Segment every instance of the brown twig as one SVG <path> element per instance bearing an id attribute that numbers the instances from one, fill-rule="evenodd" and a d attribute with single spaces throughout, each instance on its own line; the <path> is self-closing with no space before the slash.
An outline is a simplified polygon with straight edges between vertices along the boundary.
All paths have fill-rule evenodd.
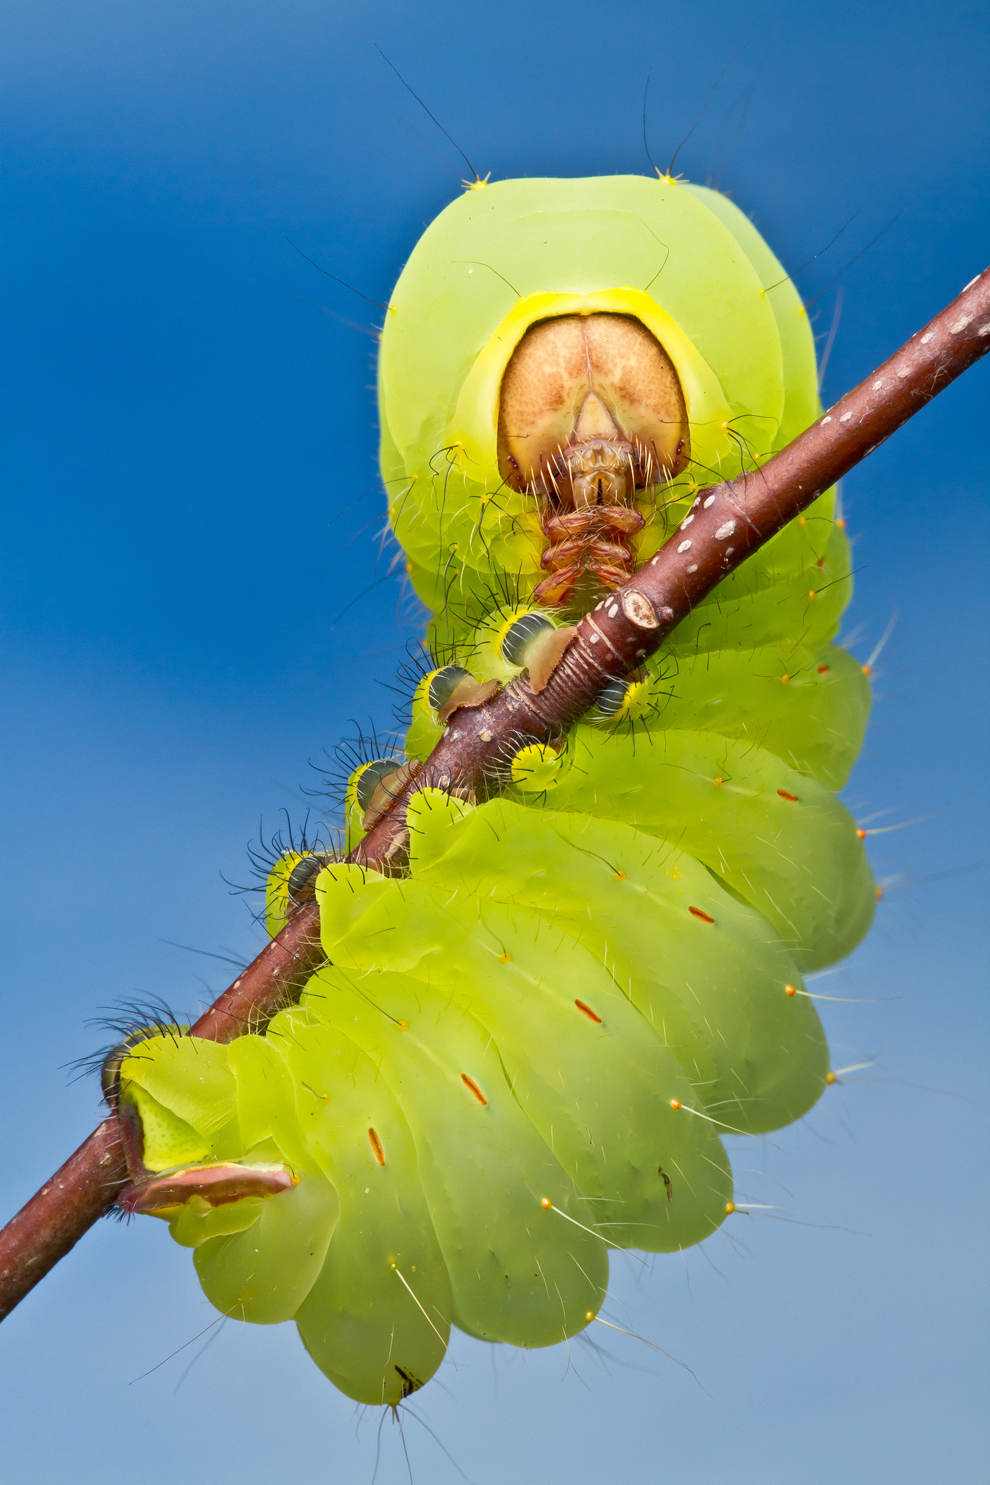
<path id="1" fill-rule="evenodd" d="M 986 270 L 889 360 L 762 468 L 700 493 L 690 516 L 659 553 L 583 620 L 546 686 L 537 696 L 523 679 L 511 682 L 489 704 L 455 712 L 441 742 L 352 854 L 367 866 L 383 866 L 401 850 L 408 793 L 425 785 L 471 787 L 484 793 L 510 747 L 554 737 L 592 705 L 606 679 L 627 673 L 653 652 L 682 618 L 726 576 L 990 348 L 990 269 Z M 112 1203 L 127 1175 L 113 1119 L 107 1119 L 0 1233 L 0 1317 L 7 1314 Z M 321 959 L 316 906 L 306 904 L 191 1029 L 191 1034 L 224 1042 L 258 1027 L 299 988 Z"/>

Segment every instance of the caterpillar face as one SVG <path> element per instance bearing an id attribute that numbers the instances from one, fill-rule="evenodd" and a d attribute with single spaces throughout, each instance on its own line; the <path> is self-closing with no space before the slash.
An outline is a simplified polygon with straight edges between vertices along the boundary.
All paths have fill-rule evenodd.
<path id="1" fill-rule="evenodd" d="M 687 463 L 690 439 L 683 396 L 675 369 L 663 349 L 641 322 L 626 315 L 596 313 L 560 316 L 533 324 L 513 351 L 500 387 L 498 430 L 498 471 L 509 488 L 527 493 L 539 502 L 545 545 L 540 564 L 549 573 L 534 589 L 535 600 L 563 605 L 585 574 L 604 588 L 618 587 L 632 572 L 633 556 L 627 538 L 644 528 L 644 518 L 635 508 L 636 495 L 679 473 Z"/>
<path id="2" fill-rule="evenodd" d="M 411 793 L 402 868 L 388 876 L 307 852 L 287 852 L 268 880 L 268 928 L 277 933 L 300 900 L 316 897 L 326 963 L 264 1033 L 221 1047 L 158 1036 L 118 1062 L 119 1101 L 137 1134 L 126 1206 L 166 1217 L 218 1309 L 246 1320 L 295 1319 L 305 1347 L 335 1384 L 360 1401 L 397 1404 L 439 1367 L 452 1325 L 489 1340 L 543 1347 L 579 1332 L 601 1309 L 613 1250 L 676 1251 L 711 1235 L 734 1208 L 724 1134 L 763 1134 L 803 1115 L 828 1082 L 826 1039 L 801 976 L 846 954 L 868 928 L 876 896 L 858 830 L 835 796 L 858 752 L 869 704 L 865 675 L 832 641 L 850 592 L 848 546 L 829 494 L 725 581 L 634 676 L 605 685 L 591 714 L 551 745 L 513 741 L 481 801 L 465 787 Z M 507 182 L 468 191 L 428 228 L 393 293 L 380 350 L 382 461 L 392 520 L 416 588 L 434 610 L 431 641 L 439 662 L 416 685 L 404 753 L 361 759 L 343 791 L 349 849 L 415 777 L 442 732 L 523 671 L 538 693 L 567 641 L 567 622 L 657 550 L 675 519 L 690 547 L 691 504 L 700 487 L 749 465 L 789 440 L 818 410 L 811 339 L 799 300 L 769 248 L 724 197 L 680 182 L 627 178 Z"/>
<path id="3" fill-rule="evenodd" d="M 683 396 L 674 367 L 662 347 L 637 319 L 613 314 L 566 315 L 536 323 L 522 338 L 508 363 L 499 393 L 498 458 L 501 477 L 513 488 L 556 497 L 565 509 L 631 504 L 636 490 L 649 487 L 660 477 L 670 478 L 687 464 L 689 435 Z"/>

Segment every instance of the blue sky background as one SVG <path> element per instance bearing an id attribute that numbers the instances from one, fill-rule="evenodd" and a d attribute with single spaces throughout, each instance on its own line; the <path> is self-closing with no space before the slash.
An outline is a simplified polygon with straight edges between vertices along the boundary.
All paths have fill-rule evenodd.
<path id="1" fill-rule="evenodd" d="M 696 123 L 677 168 L 722 183 L 753 216 L 793 273 L 808 299 L 823 337 L 844 292 L 826 398 L 857 382 L 985 264 L 986 17 L 977 3 L 825 6 L 516 3 L 488 11 L 437 0 L 428 8 L 261 0 L 125 3 L 6 0 L 0 20 L 0 274 L 3 282 L 0 609 L 4 979 L 1 1204 L 15 1209 L 100 1117 L 94 1081 L 69 1083 L 61 1066 L 104 1040 L 86 1021 L 115 998 L 156 992 L 193 1014 L 229 980 L 223 964 L 175 944 L 248 958 L 261 942 L 245 905 L 219 877 L 246 880 L 245 841 L 302 809 L 308 764 L 360 722 L 389 723 L 388 681 L 419 626 L 380 549 L 371 307 L 316 273 L 285 239 L 375 299 L 383 299 L 421 228 L 456 192 L 465 167 L 373 50 L 382 44 L 483 173 L 572 175 L 646 170 L 639 108 L 650 68 L 649 141 L 660 162 Z M 848 799 L 860 817 L 914 825 L 872 840 L 876 873 L 891 885 L 868 944 L 820 989 L 867 1002 L 824 1006 L 837 1066 L 877 1057 L 792 1131 L 733 1151 L 743 1188 L 782 1207 L 776 1217 L 740 1217 L 701 1251 L 613 1268 L 615 1317 L 692 1365 L 703 1387 L 647 1346 L 610 1333 L 537 1354 L 460 1342 L 403 1427 L 416 1481 L 460 1478 L 421 1420 L 473 1481 L 831 1481 L 977 1479 L 985 1462 L 987 914 L 985 522 L 966 519 L 987 506 L 986 367 L 974 370 L 852 475 L 844 488 L 858 574 L 849 638 L 864 660 L 897 616 L 877 669 L 875 717 Z M 166 1361 L 212 1320 L 185 1254 L 155 1222 L 99 1226 L 17 1311 L 0 1333 L 3 1469 L 7 1480 L 213 1480 L 372 1481 L 379 1419 L 337 1395 L 305 1357 L 292 1328 L 223 1327 Z M 378 1485 L 407 1479 L 399 1432 L 385 1420 Z"/>

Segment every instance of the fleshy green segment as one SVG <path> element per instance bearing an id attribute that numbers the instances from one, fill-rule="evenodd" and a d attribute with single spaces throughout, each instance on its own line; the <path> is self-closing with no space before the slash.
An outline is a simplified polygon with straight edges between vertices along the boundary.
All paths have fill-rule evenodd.
<path id="1" fill-rule="evenodd" d="M 736 897 L 757 909 L 803 970 L 819 969 L 850 952 L 868 928 L 875 900 L 873 883 L 855 824 L 831 792 L 753 743 L 697 732 L 665 732 L 651 745 L 630 735 L 605 737 L 584 726 L 571 740 L 573 766 L 552 794 L 552 809 L 624 821 L 700 863 Z"/>
<path id="2" fill-rule="evenodd" d="M 324 970 L 309 983 L 303 1004 L 322 1019 L 337 1019 L 374 1062 L 382 1081 L 394 1090 L 412 1134 L 414 1149 L 398 1157 L 386 1122 L 379 1127 L 388 1168 L 401 1168 L 404 1208 L 409 1207 L 414 1189 L 429 1208 L 449 1276 L 455 1323 L 482 1338 L 524 1345 L 549 1345 L 581 1329 L 602 1300 L 607 1281 L 607 1257 L 600 1238 L 568 1223 L 548 1221 L 543 1199 L 587 1222 L 589 1213 L 564 1168 L 517 1105 L 485 1027 L 448 997 L 430 997 L 415 977 L 373 970 L 367 978 L 348 967 Z"/>
<path id="3" fill-rule="evenodd" d="M 464 811 L 455 828 L 443 825 L 445 811 L 428 803 L 417 812 L 416 871 L 432 884 L 449 887 L 473 858 L 472 881 L 482 901 L 499 895 L 524 904 L 543 920 L 556 943 L 572 938 L 603 964 L 692 1086 L 689 1095 L 671 1088 L 668 1096 L 691 1101 L 732 1131 L 758 1134 L 795 1120 L 814 1104 L 824 1086 L 828 1053 L 817 1016 L 808 998 L 787 992 L 803 988 L 799 970 L 764 919 L 722 890 L 706 870 L 677 848 L 650 840 L 632 826 L 542 811 L 535 831 L 529 809 L 502 799 L 476 812 Z M 494 832 L 506 849 L 477 862 L 482 832 Z M 584 979 L 570 980 L 569 991 L 584 998 Z M 511 874 L 498 871 L 503 861 L 512 861 Z"/>
<path id="4" fill-rule="evenodd" d="M 451 1304 L 449 1283 L 416 1167 L 415 1148 L 394 1089 L 348 1028 L 346 1036 L 329 1018 L 310 1017 L 302 1007 L 277 1016 L 267 1036 L 284 1058 L 295 1088 L 295 1109 L 310 1155 L 336 1191 L 341 1209 L 323 1264 L 296 1317 L 302 1340 L 321 1369 L 345 1392 L 366 1402 L 396 1402 L 428 1380 L 446 1351 Z"/>
<path id="5" fill-rule="evenodd" d="M 748 217 L 726 196 L 706 187 L 684 182 L 682 186 L 705 205 L 728 229 L 746 253 L 760 280 L 762 297 L 769 303 L 775 319 L 779 338 L 783 384 L 786 389 L 784 407 L 774 440 L 775 448 L 786 445 L 812 422 L 819 412 L 817 364 L 806 312 L 793 284 L 780 263 Z"/>
<path id="6" fill-rule="evenodd" d="M 449 1281 L 416 1172 L 415 1152 L 400 1107 L 372 1061 L 355 1041 L 297 1007 L 276 1018 L 265 1037 L 246 1037 L 226 1048 L 195 1040 L 177 1045 L 161 1038 L 146 1042 L 122 1067 L 122 1096 L 158 1130 L 157 1109 L 168 1108 L 172 1072 L 186 1126 L 211 1132 L 199 1157 L 202 1165 L 225 1159 L 250 1166 L 281 1159 L 292 1169 L 297 1185 L 275 1196 L 243 1198 L 214 1207 L 198 1194 L 163 1211 L 178 1242 L 194 1248 L 197 1272 L 207 1296 L 224 1314 L 262 1324 L 295 1317 L 304 1343 L 319 1366 L 344 1392 L 365 1403 L 396 1403 L 433 1375 L 446 1350 L 451 1306 Z M 201 1081 L 197 1100 L 184 1077 L 190 1057 L 208 1047 L 214 1076 Z M 179 1141 L 170 1152 L 160 1139 L 144 1159 L 154 1171 L 173 1168 L 186 1145 Z"/>
<path id="7" fill-rule="evenodd" d="M 420 1004 L 440 1007 L 435 1044 L 441 1045 L 449 1015 L 462 1010 L 480 1022 L 505 1072 L 477 1075 L 470 1060 L 460 1068 L 492 1098 L 505 1077 L 529 1125 L 532 1150 L 551 1149 L 581 1196 L 566 1209 L 619 1245 L 658 1251 L 686 1246 L 710 1234 L 722 1219 L 732 1182 L 712 1124 L 680 1117 L 671 1102 L 697 1103 L 695 1088 L 648 1021 L 630 1004 L 595 951 L 571 938 L 555 918 L 499 901 L 486 882 L 483 900 L 459 892 L 455 912 L 447 881 L 430 882 L 419 850 L 412 880 L 384 886 L 355 867 L 336 868 L 321 877 L 323 942 L 340 975 L 359 976 L 364 993 L 377 1001 L 380 955 L 371 946 L 392 926 L 398 953 L 388 966 L 415 982 Z M 562 1205 L 552 1190 L 541 1191 L 540 1161 L 520 1142 L 504 1163 L 501 1183 L 481 1200 L 501 1202 L 516 1180 Z M 448 820 L 443 796 L 423 795 L 422 808 L 434 822 Z M 682 1175 L 676 1198 L 669 1201 L 659 1168 Z M 483 808 L 481 829 L 499 828 Z"/>

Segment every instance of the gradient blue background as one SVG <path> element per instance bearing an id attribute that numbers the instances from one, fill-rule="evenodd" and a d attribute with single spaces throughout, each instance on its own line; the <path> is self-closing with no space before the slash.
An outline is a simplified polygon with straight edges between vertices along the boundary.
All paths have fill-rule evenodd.
<path id="1" fill-rule="evenodd" d="M 649 140 L 661 164 L 711 101 L 677 162 L 695 180 L 720 175 L 794 271 L 847 231 L 797 278 L 824 337 L 833 320 L 839 269 L 845 302 L 824 389 L 831 398 L 859 379 L 978 272 L 986 256 L 986 18 L 976 3 L 822 6 L 516 3 L 495 12 L 439 0 L 427 9 L 306 3 L 112 3 L 6 0 L 0 20 L 3 550 L 0 559 L 4 998 L 0 1200 L 13 1210 L 100 1117 L 94 1082 L 69 1084 L 60 1066 L 103 1040 L 85 1021 L 115 997 L 157 992 L 192 1014 L 228 981 L 223 964 L 173 945 L 251 956 L 260 936 L 218 873 L 246 880 L 245 842 L 284 807 L 299 815 L 308 762 L 362 720 L 389 726 L 389 681 L 418 620 L 379 542 L 383 504 L 375 470 L 374 308 L 318 275 L 284 237 L 375 299 L 383 299 L 420 229 L 455 192 L 466 168 L 372 49 L 382 44 L 478 165 L 496 176 L 645 171 L 639 107 L 650 67 Z M 851 476 L 844 489 L 858 577 L 848 636 L 864 659 L 897 616 L 877 669 L 875 718 L 848 799 L 862 818 L 919 824 L 872 840 L 876 870 L 891 886 L 867 946 L 817 988 L 867 1003 L 824 1005 L 837 1066 L 876 1057 L 797 1128 L 733 1151 L 743 1190 L 781 1212 L 737 1218 L 703 1250 L 654 1262 L 616 1261 L 612 1315 L 692 1365 L 704 1388 L 648 1347 L 598 1328 L 591 1341 L 527 1355 L 459 1341 L 439 1379 L 412 1404 L 473 1481 L 763 1481 L 976 1480 L 985 1461 L 986 953 L 986 368 L 977 368 Z M 337 1395 L 305 1358 L 292 1330 L 223 1326 L 187 1374 L 200 1342 L 143 1377 L 212 1320 L 183 1253 L 156 1223 L 100 1224 L 0 1332 L 1 1466 L 7 1480 L 371 1481 L 379 1419 Z M 404 1426 L 415 1480 L 444 1483 L 460 1477 L 413 1417 Z M 407 1478 L 399 1433 L 388 1418 L 381 1433 L 380 1485 Z"/>

